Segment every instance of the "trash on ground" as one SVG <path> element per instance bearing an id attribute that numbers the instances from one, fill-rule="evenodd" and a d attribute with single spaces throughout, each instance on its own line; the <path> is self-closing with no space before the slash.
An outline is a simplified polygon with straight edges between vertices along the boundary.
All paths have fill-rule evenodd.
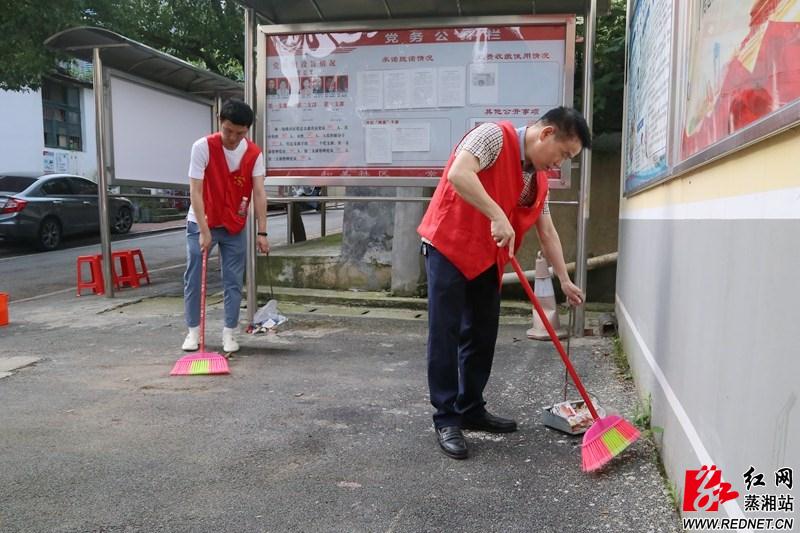
<path id="1" fill-rule="evenodd" d="M 278 312 L 278 304 L 275 299 L 271 299 L 255 313 L 253 320 L 253 324 L 248 332 L 255 334 L 260 334 L 274 331 L 277 327 L 288 321 L 288 318 Z"/>

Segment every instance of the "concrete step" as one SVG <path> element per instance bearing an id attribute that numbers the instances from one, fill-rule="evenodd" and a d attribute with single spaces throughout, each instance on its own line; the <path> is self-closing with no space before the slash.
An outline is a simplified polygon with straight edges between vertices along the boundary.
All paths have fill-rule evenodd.
<path id="1" fill-rule="evenodd" d="M 388 292 L 378 291 L 354 290 L 349 291 L 278 286 L 272 286 L 273 295 L 279 302 L 284 301 L 307 304 L 320 304 L 361 307 L 407 309 L 412 310 L 427 310 L 427 299 L 423 298 L 391 296 Z M 501 313 L 505 315 L 528 316 L 532 313 L 530 303 L 515 301 L 501 301 Z M 270 296 L 270 287 L 259 284 L 257 288 L 257 300 L 260 305 L 264 305 Z"/>

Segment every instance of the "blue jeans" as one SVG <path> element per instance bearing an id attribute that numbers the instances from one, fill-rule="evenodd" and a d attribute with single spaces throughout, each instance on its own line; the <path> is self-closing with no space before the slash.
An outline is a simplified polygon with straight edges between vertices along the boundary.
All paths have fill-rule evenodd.
<path id="1" fill-rule="evenodd" d="M 232 236 L 225 228 L 211 228 L 212 244 L 209 253 L 215 244 L 219 245 L 220 254 L 222 262 L 222 275 L 224 302 L 224 326 L 230 328 L 234 328 L 238 326 L 246 257 L 246 230 Z M 184 299 L 186 323 L 188 327 L 198 327 L 200 322 L 200 314 L 202 259 L 202 253 L 199 243 L 200 230 L 196 223 L 187 221 L 187 266 L 184 276 Z"/>
<path id="2" fill-rule="evenodd" d="M 498 330 L 500 298 L 496 265 L 489 268 L 473 280 L 469 280 L 444 256 L 429 244 L 423 244 L 428 284 L 428 310 L 429 330 L 427 358 L 428 362 L 428 380 L 431 404 L 437 409 L 432 419 L 436 428 L 459 425 L 463 416 L 476 416 L 485 413 L 483 392 L 490 376 Z"/>

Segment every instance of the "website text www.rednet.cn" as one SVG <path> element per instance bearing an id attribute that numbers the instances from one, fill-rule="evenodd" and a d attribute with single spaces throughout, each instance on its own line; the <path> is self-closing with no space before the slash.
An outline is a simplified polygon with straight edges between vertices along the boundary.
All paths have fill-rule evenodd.
<path id="1" fill-rule="evenodd" d="M 701 517 L 687 518 L 682 519 L 684 531 L 748 530 L 747 529 L 758 531 L 788 531 L 793 530 L 794 518 L 699 518 Z"/>

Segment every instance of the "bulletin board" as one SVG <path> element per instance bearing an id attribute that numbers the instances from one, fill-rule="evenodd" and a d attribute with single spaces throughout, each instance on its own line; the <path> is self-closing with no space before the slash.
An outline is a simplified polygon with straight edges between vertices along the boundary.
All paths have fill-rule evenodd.
<path id="1" fill-rule="evenodd" d="M 682 113 L 677 141 L 677 158 L 684 167 L 689 167 L 748 144 L 800 122 L 800 0 L 750 0 L 733 2 L 721 0 L 695 0 L 689 13 L 688 28 L 687 78 L 682 99 Z"/>
<path id="2" fill-rule="evenodd" d="M 624 154 L 624 194 L 629 195 L 677 176 L 800 124 L 800 0 L 690 0 L 677 11 L 675 0 L 634 0 L 629 5 L 627 41 L 627 72 L 623 144 Z"/>
<path id="3" fill-rule="evenodd" d="M 629 4 L 628 24 L 627 85 L 624 131 L 624 189 L 630 191 L 666 176 L 670 169 L 668 158 L 672 76 L 672 55 L 674 0 L 635 0 Z"/>
<path id="4" fill-rule="evenodd" d="M 549 17 L 487 17 L 459 20 L 457 25 L 441 21 L 389 21 L 362 24 L 357 28 L 342 26 L 260 26 L 257 66 L 257 103 L 266 155 L 267 177 L 296 176 L 313 178 L 338 177 L 428 179 L 440 177 L 452 150 L 467 131 L 484 122 L 507 120 L 520 127 L 532 123 L 553 107 L 572 104 L 573 93 L 575 24 L 573 15 Z M 550 176 L 552 187 L 569 187 L 569 162 Z"/>

